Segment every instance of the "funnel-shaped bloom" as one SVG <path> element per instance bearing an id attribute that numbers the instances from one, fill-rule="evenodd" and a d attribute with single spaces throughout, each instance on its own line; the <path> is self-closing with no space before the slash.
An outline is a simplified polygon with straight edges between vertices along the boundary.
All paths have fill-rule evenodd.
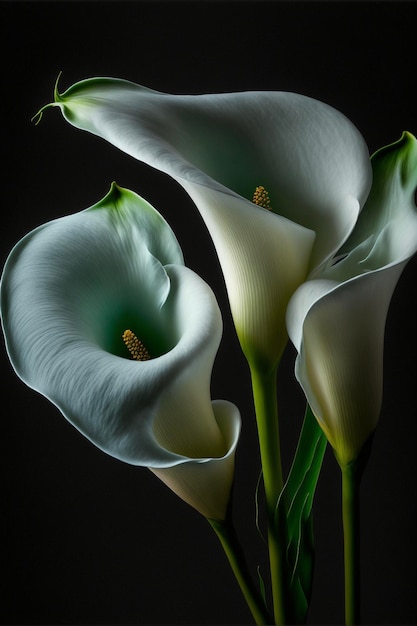
<path id="1" fill-rule="evenodd" d="M 27 235 L 13 249 L 7 261 L 1 283 L 1 307 L 3 327 L 10 359 L 17 373 L 24 382 L 51 400 L 69 421 L 97 446 L 114 457 L 134 465 L 149 467 L 181 497 L 207 517 L 221 519 L 225 516 L 234 470 L 234 453 L 240 429 L 240 416 L 235 406 L 223 401 L 210 402 L 210 377 L 222 330 L 221 316 L 212 291 L 196 274 L 184 266 L 181 250 L 169 226 L 149 204 L 135 194 L 113 185 L 109 194 L 97 204 L 82 212 L 47 223 Z M 130 331 L 130 352 L 121 338 L 126 330 Z"/>
<path id="2" fill-rule="evenodd" d="M 399 141 L 378 151 L 372 158 L 374 182 L 368 199 L 351 236 L 341 250 L 342 259 L 324 271 L 320 278 L 306 283 L 299 288 L 290 302 L 287 313 L 287 323 L 290 336 L 299 353 L 296 362 L 296 374 L 314 413 L 335 451 L 336 457 L 342 466 L 353 461 L 376 426 L 380 412 L 382 400 L 384 331 L 388 309 L 393 292 L 405 265 L 417 250 L 417 213 L 414 196 L 417 180 L 417 141 L 411 134 L 405 132 Z"/>
<path id="3" fill-rule="evenodd" d="M 170 175 L 187 191 L 196 204 L 207 226 L 216 248 L 224 276 L 236 329 L 243 349 L 249 360 L 273 367 L 277 362 L 286 343 L 285 310 L 290 297 L 311 271 L 335 252 L 351 232 L 370 187 L 371 175 L 368 151 L 360 134 L 344 116 L 327 105 L 298 94 L 279 92 L 252 92 L 191 96 L 163 94 L 126 81 L 107 78 L 96 78 L 77 83 L 62 94 L 55 92 L 55 105 L 60 107 L 65 118 L 73 125 L 102 137 L 132 156 Z M 263 186 L 269 194 L 271 211 L 251 202 L 257 186 Z"/>

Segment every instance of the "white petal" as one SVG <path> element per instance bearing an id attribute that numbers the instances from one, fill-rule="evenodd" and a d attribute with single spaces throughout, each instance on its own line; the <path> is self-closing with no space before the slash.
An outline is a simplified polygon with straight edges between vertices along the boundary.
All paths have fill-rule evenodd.
<path id="1" fill-rule="evenodd" d="M 302 330 L 302 340 L 296 362 L 296 375 L 317 418 L 342 465 L 354 460 L 368 437 L 375 428 L 379 417 L 382 399 L 384 330 L 388 309 L 392 294 L 404 265 L 399 264 L 381 271 L 368 273 L 334 287 L 329 281 L 327 285 L 330 289 L 325 295 L 321 288 L 321 294 L 304 315 Z M 303 298 L 301 292 L 308 291 L 310 297 L 315 281 L 302 285 L 294 298 L 301 302 Z M 297 305 L 294 299 L 288 313 L 289 318 Z M 318 281 L 318 288 L 325 286 L 325 281 Z"/>
<path id="2" fill-rule="evenodd" d="M 241 198 L 223 193 L 218 193 L 207 187 L 187 183 L 186 188 L 200 209 L 215 243 L 225 279 L 231 309 L 238 336 L 245 355 L 251 363 L 276 365 L 288 340 L 285 325 L 285 313 L 288 302 L 296 288 L 306 279 L 311 251 L 314 243 L 314 233 L 286 219 L 260 208 Z"/>
<path id="3" fill-rule="evenodd" d="M 193 96 L 175 96 L 159 93 L 125 81 L 104 78 L 82 81 L 55 98 L 65 118 L 73 125 L 101 136 L 132 156 L 170 175 L 182 185 L 195 202 L 213 239 L 224 275 L 234 321 L 241 345 L 249 361 L 273 368 L 278 362 L 287 340 L 284 317 L 289 298 L 310 272 L 326 261 L 346 239 L 351 231 L 370 186 L 371 172 L 366 145 L 357 130 L 342 114 L 322 103 L 298 94 L 281 92 L 250 92 Z M 256 207 L 251 202 L 255 188 L 262 184 L 270 194 L 272 213 Z"/>
<path id="4" fill-rule="evenodd" d="M 296 375 L 316 416 L 334 449 L 339 462 L 343 465 L 354 460 L 378 421 L 382 399 L 384 328 L 390 300 L 398 280 L 407 262 L 417 250 L 417 211 L 414 197 L 417 180 L 417 140 L 406 132 L 400 140 L 373 155 L 374 184 L 356 227 L 341 251 L 346 256 L 322 273 L 322 278 L 303 284 L 294 295 L 288 307 L 287 318 L 288 331 L 299 353 L 296 362 Z"/>
<path id="5" fill-rule="evenodd" d="M 55 403 L 67 419 L 100 448 L 118 459 L 137 465 L 163 467 L 189 461 L 188 452 L 194 458 L 223 455 L 227 449 L 212 411 L 209 392 L 211 370 L 222 329 L 220 313 L 212 291 L 198 276 L 182 265 L 182 254 L 171 230 L 151 206 L 133 194 L 122 192 L 116 203 L 112 194 L 92 209 L 54 221 L 33 231 L 14 248 L 5 267 L 1 288 L 2 322 L 10 358 L 18 374 L 25 382 Z M 133 321 L 134 330 L 155 357 L 148 362 L 137 362 L 123 357 L 122 331 Z M 184 435 L 171 442 L 165 433 L 175 431 L 175 423 Z M 163 266 L 153 253 L 176 264 Z M 183 403 L 187 396 L 193 405 L 192 410 Z"/>
<path id="6" fill-rule="evenodd" d="M 227 402 L 221 401 L 213 401 L 214 414 L 221 433 L 224 439 L 226 453 L 221 456 L 199 461 L 192 461 L 169 468 L 157 469 L 150 468 L 155 474 L 186 502 L 198 510 L 201 514 L 210 519 L 220 520 L 225 518 L 234 476 L 234 455 L 240 432 L 240 416 L 235 406 Z"/>
<path id="7" fill-rule="evenodd" d="M 308 97 L 288 92 L 248 92 L 191 96 L 174 96 L 153 91 L 126 81 L 102 77 L 79 82 L 57 97 L 57 102 L 67 120 L 74 125 L 103 137 L 127 153 L 169 174 L 181 183 L 199 184 L 224 192 L 235 193 L 250 200 L 257 185 L 263 184 L 270 193 L 273 211 L 317 232 L 313 265 L 319 264 L 339 247 L 351 231 L 371 185 L 371 171 L 367 148 L 360 134 L 347 118 L 331 107 Z"/>

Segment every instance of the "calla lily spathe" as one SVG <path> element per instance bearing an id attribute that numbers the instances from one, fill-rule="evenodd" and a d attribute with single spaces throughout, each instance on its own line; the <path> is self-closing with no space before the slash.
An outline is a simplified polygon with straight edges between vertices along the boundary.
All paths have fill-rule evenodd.
<path id="1" fill-rule="evenodd" d="M 372 158 L 374 181 L 369 197 L 352 234 L 340 251 L 341 260 L 326 269 L 319 279 L 307 282 L 298 289 L 290 302 L 287 313 L 287 322 L 289 334 L 299 353 L 296 362 L 296 374 L 314 413 L 334 449 L 342 468 L 356 459 L 365 442 L 376 427 L 381 408 L 383 379 L 383 351 L 385 324 L 391 297 L 405 265 L 417 250 L 417 210 L 414 197 L 417 180 L 417 140 L 409 133 L 404 133 L 399 141 L 380 150 Z"/>
<path id="2" fill-rule="evenodd" d="M 226 401 L 210 401 L 210 376 L 222 331 L 221 315 L 212 291 L 194 272 L 184 266 L 181 249 L 169 226 L 150 205 L 134 193 L 113 184 L 107 196 L 96 205 L 79 213 L 58 219 L 39 227 L 21 240 L 12 251 L 5 266 L 1 284 L 1 312 L 8 353 L 15 370 L 24 382 L 51 400 L 71 423 L 98 447 L 113 457 L 134 465 L 148 467 L 181 497 L 208 518 L 223 519 L 226 513 L 234 471 L 234 454 L 240 430 L 240 418 L 237 408 Z M 131 329 L 152 356 L 148 361 L 133 361 L 121 338 L 125 329 Z"/>
<path id="3" fill-rule="evenodd" d="M 127 81 L 108 78 L 95 78 L 77 83 L 60 95 L 56 89 L 54 106 L 59 106 L 65 118 L 73 125 L 102 137 L 132 156 L 168 174 L 181 184 L 195 202 L 213 239 L 224 275 L 232 313 L 241 345 L 249 361 L 270 369 L 276 365 L 286 343 L 285 312 L 290 297 L 311 271 L 332 256 L 350 234 L 371 185 L 371 170 L 367 148 L 360 134 L 343 115 L 325 104 L 299 94 L 280 92 L 250 92 L 193 96 L 169 95 L 151 90 Z M 272 211 L 252 204 L 252 198 L 256 187 L 262 185 L 268 190 Z"/>

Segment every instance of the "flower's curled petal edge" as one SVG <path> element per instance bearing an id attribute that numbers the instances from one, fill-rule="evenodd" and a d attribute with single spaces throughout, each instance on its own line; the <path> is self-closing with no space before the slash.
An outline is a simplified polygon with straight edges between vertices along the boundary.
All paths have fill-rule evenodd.
<path id="1" fill-rule="evenodd" d="M 185 462 L 169 468 L 156 468 L 150 467 L 151 471 L 180 497 L 207 518 L 219 520 L 225 519 L 234 477 L 235 453 L 241 429 L 241 421 L 239 412 L 235 405 L 227 401 L 215 400 L 213 404 L 213 412 L 225 442 L 227 450 L 223 457 L 200 459 L 189 459 Z"/>
<path id="2" fill-rule="evenodd" d="M 356 458 L 366 440 L 375 428 L 379 418 L 382 400 L 384 331 L 390 299 L 406 262 L 402 262 L 382 270 L 362 275 L 332 288 L 329 281 L 327 294 L 323 289 L 320 297 L 310 307 L 305 315 L 302 330 L 302 339 L 295 365 L 295 374 L 316 417 L 334 450 L 340 465 L 346 465 Z M 302 299 L 303 284 L 290 303 L 288 316 L 294 315 L 298 298 Z M 300 332 L 297 328 L 298 341 Z"/>

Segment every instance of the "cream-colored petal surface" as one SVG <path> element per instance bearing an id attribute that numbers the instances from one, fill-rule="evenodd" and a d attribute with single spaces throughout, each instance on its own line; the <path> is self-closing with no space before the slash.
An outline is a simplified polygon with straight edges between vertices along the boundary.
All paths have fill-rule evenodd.
<path id="1" fill-rule="evenodd" d="M 223 440 L 224 452 L 217 457 L 209 458 L 203 461 L 192 461 L 167 468 L 156 469 L 150 468 L 153 472 L 159 478 L 186 502 L 198 510 L 201 514 L 210 519 L 220 520 L 225 519 L 234 477 L 234 462 L 235 452 L 240 432 L 240 416 L 235 406 L 227 402 L 221 401 L 213 401 L 213 408 L 214 414 Z"/>
<path id="2" fill-rule="evenodd" d="M 391 298 L 404 267 L 417 250 L 417 208 L 415 202 L 415 191 L 417 183 L 417 141 L 411 134 L 405 132 L 400 140 L 378 151 L 372 158 L 374 181 L 370 194 L 353 233 L 342 249 L 340 260 L 323 271 L 320 279 L 307 282 L 296 291 L 287 309 L 287 325 L 290 336 L 299 354 L 296 360 L 296 375 L 316 416 L 334 449 L 339 462 L 344 465 L 355 459 L 366 440 L 375 428 L 380 414 L 383 390 L 383 353 L 385 324 Z"/>

